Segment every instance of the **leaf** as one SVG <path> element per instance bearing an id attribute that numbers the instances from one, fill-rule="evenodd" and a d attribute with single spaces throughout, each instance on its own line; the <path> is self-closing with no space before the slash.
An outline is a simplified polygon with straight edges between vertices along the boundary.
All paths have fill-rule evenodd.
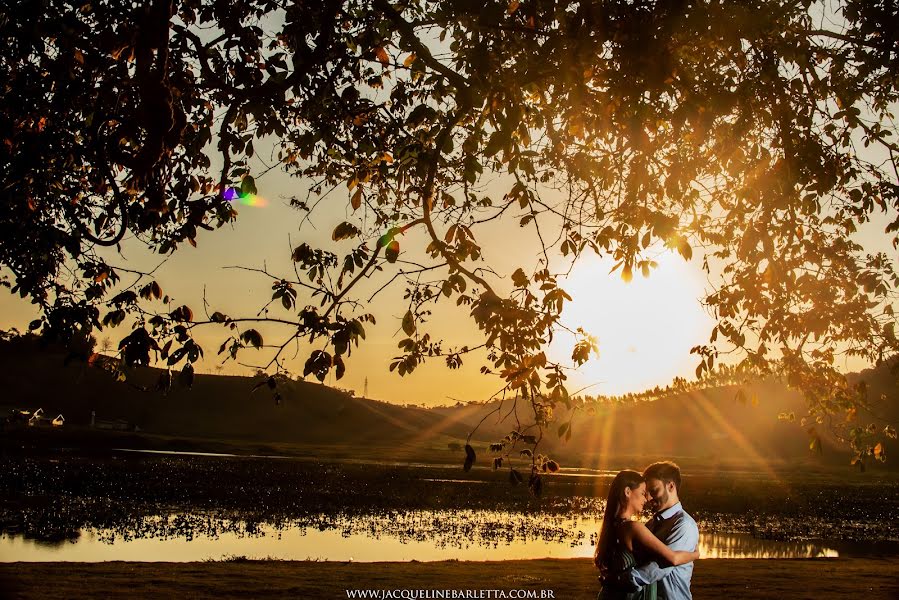
<path id="1" fill-rule="evenodd" d="M 885 461 L 885 452 L 882 443 L 877 443 L 873 449 L 873 454 L 875 458 L 880 461 Z"/>
<path id="2" fill-rule="evenodd" d="M 191 363 L 189 362 L 184 365 L 184 366 L 179 375 L 179 383 L 184 387 L 191 388 L 194 381 L 194 369 Z"/>
<path id="3" fill-rule="evenodd" d="M 361 207 L 362 193 L 362 187 L 356 189 L 355 193 L 351 196 L 351 205 L 353 210 L 357 210 Z"/>
<path id="4" fill-rule="evenodd" d="M 110 53 L 111 57 L 115 60 L 119 60 L 122 54 L 130 45 L 125 44 L 112 50 Z"/>
<path id="5" fill-rule="evenodd" d="M 518 288 L 525 288 L 529 284 L 529 280 L 522 268 L 518 268 L 511 276 L 514 285 Z"/>
<path id="6" fill-rule="evenodd" d="M 377 59 L 384 67 L 388 66 L 390 62 L 390 58 L 389 55 L 384 48 L 379 46 L 374 49 L 374 52 Z"/>
<path id="7" fill-rule="evenodd" d="M 488 141 L 483 151 L 485 156 L 489 157 L 498 153 L 502 148 L 505 143 L 505 136 L 499 131 L 494 131 Z"/>
<path id="8" fill-rule="evenodd" d="M 323 382 L 332 365 L 332 358 L 330 354 L 321 350 L 317 350 L 312 352 L 305 364 L 303 373 L 304 377 L 310 374 L 314 375 L 318 381 Z"/>
<path id="9" fill-rule="evenodd" d="M 192 311 L 188 306 L 182 305 L 174 310 L 170 315 L 172 319 L 181 322 L 189 322 L 193 320 L 193 316 Z"/>
<path id="10" fill-rule="evenodd" d="M 241 339 L 246 343 L 258 349 L 262 347 L 263 343 L 263 339 L 261 335 L 257 330 L 253 329 L 248 329 L 241 334 Z"/>
<path id="11" fill-rule="evenodd" d="M 415 53 L 410 53 L 404 61 L 403 64 L 405 67 L 409 67 L 415 62 L 416 58 L 417 58 Z"/>
<path id="12" fill-rule="evenodd" d="M 361 234 L 361 231 L 354 225 L 348 222 L 341 222 L 334 230 L 332 234 L 332 241 L 339 241 L 356 237 Z"/>
<path id="13" fill-rule="evenodd" d="M 813 434 L 809 443 L 809 450 L 818 454 L 822 454 L 822 450 L 820 438 L 819 436 Z"/>
<path id="14" fill-rule="evenodd" d="M 385 247 L 385 256 L 386 260 L 390 263 L 394 263 L 397 261 L 400 249 L 399 241 L 393 240 Z"/>
<path id="15" fill-rule="evenodd" d="M 169 366 L 174 365 L 178 362 L 184 357 L 186 353 L 186 349 L 183 347 L 177 349 L 168 356 L 167 363 Z"/>
<path id="16" fill-rule="evenodd" d="M 515 13 L 517 10 L 520 4 L 519 0 L 512 0 L 509 4 L 507 10 L 507 14 L 511 15 Z"/>
<path id="17" fill-rule="evenodd" d="M 561 438 L 568 430 L 571 424 L 566 422 L 561 425 L 558 429 L 558 437 Z"/>
<path id="18" fill-rule="evenodd" d="M 402 328 L 404 332 L 408 336 L 412 336 L 416 330 L 414 314 L 409 309 L 404 316 L 402 320 Z"/>
<path id="19" fill-rule="evenodd" d="M 689 261 L 692 257 L 692 249 L 690 245 L 687 240 L 682 238 L 678 243 L 677 250 L 685 260 Z"/>
<path id="20" fill-rule="evenodd" d="M 247 175 L 242 178 L 241 185 L 241 195 L 255 195 L 258 193 L 256 185 L 255 180 L 252 176 Z"/>
<path id="21" fill-rule="evenodd" d="M 470 444 L 466 444 L 464 448 L 466 454 L 466 458 L 463 467 L 464 471 L 469 472 L 476 459 L 476 455 Z"/>

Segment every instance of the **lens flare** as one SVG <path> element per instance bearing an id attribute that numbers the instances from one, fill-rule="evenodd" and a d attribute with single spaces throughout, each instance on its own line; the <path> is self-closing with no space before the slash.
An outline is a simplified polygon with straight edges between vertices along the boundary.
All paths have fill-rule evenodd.
<path id="1" fill-rule="evenodd" d="M 259 207 L 263 207 L 267 206 L 266 200 L 258 195 L 241 193 L 237 188 L 229 187 L 223 194 L 224 199 L 229 202 L 237 202 L 244 206 Z"/>
<path id="2" fill-rule="evenodd" d="M 264 207 L 268 205 L 265 199 L 257 195 L 252 194 L 240 195 L 240 202 L 242 205 L 256 207 Z"/>

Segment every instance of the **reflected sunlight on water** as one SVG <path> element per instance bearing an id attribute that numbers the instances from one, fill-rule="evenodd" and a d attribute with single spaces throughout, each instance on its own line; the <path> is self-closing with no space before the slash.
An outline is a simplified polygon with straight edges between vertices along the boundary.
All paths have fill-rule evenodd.
<path id="1" fill-rule="evenodd" d="M 590 557 L 593 553 L 594 534 L 598 526 L 597 519 L 572 519 L 550 516 L 512 514 L 501 511 L 418 511 L 387 516 L 357 517 L 336 522 L 323 515 L 319 525 L 288 523 L 283 526 L 236 522 L 212 524 L 206 517 L 196 516 L 196 527 L 184 528 L 184 514 L 149 519 L 133 530 L 81 530 L 75 539 L 53 542 L 44 542 L 5 534 L 0 537 L 0 562 L 21 561 L 199 561 L 234 556 L 288 560 L 373 561 L 499 560 Z M 700 548 L 702 558 L 806 558 L 839 556 L 837 550 L 825 544 L 806 542 L 786 542 L 756 539 L 747 534 L 715 534 L 701 535 Z"/>

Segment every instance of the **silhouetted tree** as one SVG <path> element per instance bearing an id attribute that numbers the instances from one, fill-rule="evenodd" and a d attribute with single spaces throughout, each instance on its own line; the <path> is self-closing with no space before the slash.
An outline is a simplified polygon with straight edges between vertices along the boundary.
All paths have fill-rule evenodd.
<path id="1" fill-rule="evenodd" d="M 280 366 L 280 353 L 291 340 L 322 341 L 305 363 L 306 376 L 344 375 L 344 359 L 375 317 L 358 310 L 355 284 L 383 269 L 386 284 L 408 287 L 401 353 L 389 367 L 403 375 L 434 356 L 456 369 L 475 346 L 488 349 L 488 366 L 505 380 L 507 393 L 528 399 L 541 433 L 558 402 L 570 403 L 564 365 L 548 360 L 543 351 L 569 298 L 550 269 L 551 253 L 574 259 L 587 251 L 614 258 L 623 279 L 652 273 L 652 249 L 668 246 L 690 261 L 697 246 L 715 287 L 705 300 L 717 320 L 708 344 L 696 348 L 699 378 L 712 371 L 722 350 L 759 373 L 775 372 L 804 392 L 812 417 L 840 417 L 867 401 L 834 367 L 841 352 L 877 361 L 898 350 L 892 304 L 899 279 L 887 254 L 867 251 L 852 234 L 881 212 L 894 247 L 899 226 L 894 107 L 899 73 L 895 4 L 879 1 L 756 0 L 742 3 L 613 0 L 596 2 L 368 0 L 321 2 L 158 0 L 137 5 L 108 0 L 79 3 L 31 0 L 0 15 L 4 91 L 0 114 L 0 261 L 14 273 L 13 290 L 41 305 L 43 317 L 31 327 L 58 337 L 119 324 L 131 313 L 139 324 L 119 345 L 126 364 L 147 364 L 156 354 L 188 376 L 202 352 L 190 334 L 199 324 L 220 323 L 230 335 L 219 351 L 229 357 L 264 344 L 252 321 L 279 322 L 290 330 L 268 366 Z M 109 265 L 95 249 L 118 244 L 128 232 L 164 255 L 235 218 L 229 199 L 257 193 L 248 162 L 260 137 L 275 135 L 283 168 L 314 180 L 309 197 L 292 200 L 300 211 L 314 210 L 313 197 L 344 187 L 351 217 L 334 228 L 332 250 L 301 243 L 292 253 L 301 277 L 269 275 L 285 317 L 195 316 L 187 306 L 153 308 L 164 292 L 150 276 Z M 492 272 L 481 248 L 486 223 L 535 229 L 545 260 L 505 276 Z M 481 344 L 449 349 L 426 332 L 431 306 L 449 301 L 466 308 L 484 336 Z M 844 434 L 860 456 L 874 454 L 876 435 L 850 424 Z M 596 340 L 580 330 L 571 360 L 581 365 L 596 347 Z M 411 253 L 403 235 L 415 229 L 426 233 L 426 247 Z M 484 184 L 494 177 L 507 189 L 501 198 L 488 196 Z M 504 444 L 536 444 L 540 438 L 517 432 Z M 135 275 L 134 283 L 119 292 L 120 274 Z M 223 167 L 212 172 L 213 152 Z"/>

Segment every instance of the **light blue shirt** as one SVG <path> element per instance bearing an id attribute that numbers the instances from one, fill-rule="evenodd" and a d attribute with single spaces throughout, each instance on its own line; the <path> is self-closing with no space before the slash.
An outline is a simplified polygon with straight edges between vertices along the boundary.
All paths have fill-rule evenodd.
<path id="1" fill-rule="evenodd" d="M 692 562 L 677 566 L 660 567 L 656 561 L 630 569 L 629 582 L 636 588 L 656 582 L 659 597 L 669 600 L 692 600 L 690 587 L 694 563 Z M 671 530 L 666 539 L 661 540 L 672 550 L 691 551 L 696 549 L 699 538 L 699 531 L 695 520 L 683 510 L 682 505 L 678 503 L 661 512 L 661 519 L 670 518 L 678 512 L 682 513 L 681 517 Z"/>

